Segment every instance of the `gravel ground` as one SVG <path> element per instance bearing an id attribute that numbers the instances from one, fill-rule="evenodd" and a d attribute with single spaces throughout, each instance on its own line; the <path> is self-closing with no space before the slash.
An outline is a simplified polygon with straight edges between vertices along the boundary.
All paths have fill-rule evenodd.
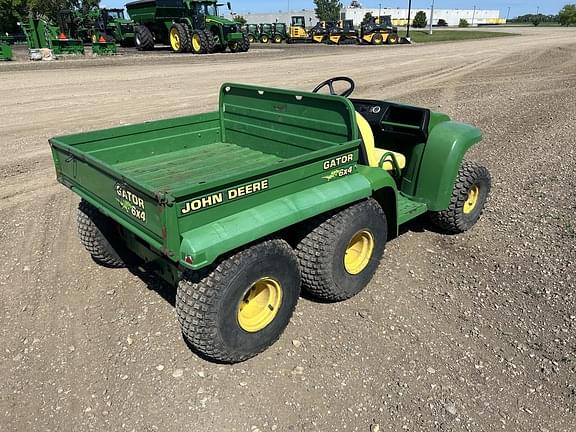
<path id="1" fill-rule="evenodd" d="M 383 431 L 572 431 L 576 429 L 576 301 L 575 296 L 576 190 L 576 29 L 523 28 L 521 37 L 409 47 L 293 47 L 207 57 L 175 56 L 165 53 L 38 64 L 18 63 L 0 66 L 2 128 L 0 170 L 0 266 L 0 429 L 8 431 Z M 193 355 L 182 340 L 174 312 L 174 289 L 136 273 L 98 268 L 82 249 L 74 232 L 76 197 L 56 183 L 46 139 L 55 135 L 204 111 L 216 107 L 218 85 L 227 80 L 306 89 L 329 76 L 345 74 L 358 81 L 357 96 L 399 100 L 447 112 L 456 119 L 481 126 L 486 139 L 468 156 L 490 167 L 494 180 L 492 199 L 480 224 L 466 235 L 448 236 L 435 233 L 423 219 L 411 224 L 390 245 L 373 282 L 358 297 L 340 304 L 320 304 L 302 298 L 290 326 L 277 344 L 257 358 L 235 366 L 212 364 Z"/>

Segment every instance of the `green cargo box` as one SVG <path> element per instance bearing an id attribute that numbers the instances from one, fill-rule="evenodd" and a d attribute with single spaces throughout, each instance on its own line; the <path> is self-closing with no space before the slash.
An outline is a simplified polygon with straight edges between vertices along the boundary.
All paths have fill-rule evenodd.
<path id="1" fill-rule="evenodd" d="M 334 198 L 341 205 L 371 195 L 370 183 L 362 177 L 352 175 L 349 181 L 362 186 L 355 189 L 326 180 L 326 161 L 346 156 L 339 169 L 353 168 L 358 157 L 359 138 L 353 115 L 354 109 L 347 99 L 313 94 L 297 96 L 292 92 L 226 84 L 221 91 L 220 112 L 204 114 L 52 139 L 51 143 L 59 180 L 150 245 L 155 252 L 189 268 L 200 268 L 213 262 L 220 254 L 281 228 L 287 223 L 281 212 L 271 215 L 253 210 L 258 206 L 280 200 L 270 208 L 277 209 L 292 205 L 302 209 L 298 215 L 289 212 L 292 223 L 330 209 Z M 236 226 L 233 220 L 243 214 L 252 222 L 241 227 Z M 306 198 L 284 198 L 305 191 Z M 227 240 L 223 238 L 222 230 L 230 230 Z"/>
<path id="2" fill-rule="evenodd" d="M 13 52 L 11 46 L 7 44 L 0 44 L 0 61 L 8 61 L 12 60 L 13 56 Z"/>

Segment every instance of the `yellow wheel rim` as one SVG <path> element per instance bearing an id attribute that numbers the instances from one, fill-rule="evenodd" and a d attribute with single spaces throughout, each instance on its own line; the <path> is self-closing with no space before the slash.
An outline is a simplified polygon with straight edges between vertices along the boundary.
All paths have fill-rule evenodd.
<path id="1" fill-rule="evenodd" d="M 350 241 L 347 247 L 344 260 L 345 269 L 349 274 L 356 275 L 362 272 L 368 265 L 373 254 L 375 242 L 372 234 L 366 230 L 362 230 L 355 234 Z"/>
<path id="2" fill-rule="evenodd" d="M 476 186 L 473 186 L 469 192 L 468 197 L 465 203 L 464 202 L 464 206 L 463 210 L 465 214 L 469 214 L 473 212 L 477 205 L 480 193 L 480 191 L 479 187 L 475 185 Z"/>
<path id="3" fill-rule="evenodd" d="M 174 51 L 179 51 L 181 47 L 181 45 L 180 36 L 178 31 L 176 28 L 172 28 L 170 32 L 170 40 L 171 46 Z"/>
<path id="4" fill-rule="evenodd" d="M 267 277 L 259 280 L 250 287 L 245 293 L 238 306 L 238 311 L 237 316 L 240 327 L 247 332 L 254 333 L 260 331 L 269 325 L 276 317 L 282 301 L 282 289 L 280 283 L 272 278 Z"/>
<path id="5" fill-rule="evenodd" d="M 199 34 L 197 33 L 195 33 L 192 38 L 192 45 L 195 52 L 199 52 L 201 49 L 201 39 Z"/>

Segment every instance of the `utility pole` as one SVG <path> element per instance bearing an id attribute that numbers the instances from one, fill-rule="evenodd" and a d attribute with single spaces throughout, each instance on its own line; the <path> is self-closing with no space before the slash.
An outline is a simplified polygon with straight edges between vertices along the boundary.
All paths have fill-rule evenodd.
<path id="1" fill-rule="evenodd" d="M 540 8 L 541 7 L 537 6 L 537 10 L 536 15 L 540 14 L 539 13 Z"/>
<path id="2" fill-rule="evenodd" d="M 508 9 L 506 17 L 506 22 L 508 22 L 509 17 L 511 8 L 512 7 L 508 6 Z"/>
<path id="3" fill-rule="evenodd" d="M 474 23 L 475 16 L 476 12 L 476 5 L 474 5 L 474 9 L 472 18 L 471 27 L 473 27 Z"/>
<path id="4" fill-rule="evenodd" d="M 429 30 L 429 34 L 432 35 L 433 33 L 433 25 L 434 7 L 434 1 L 436 0 L 432 0 L 431 10 L 430 19 Z"/>
<path id="5" fill-rule="evenodd" d="M 382 10 L 381 12 L 382 6 L 381 2 L 380 4 L 379 2 L 379 12 L 378 16 L 379 18 L 382 14 Z"/>
<path id="6" fill-rule="evenodd" d="M 412 0 L 409 0 L 408 14 L 408 18 L 407 29 L 406 37 L 409 41 L 410 37 L 410 24 L 411 8 L 411 4 Z"/>

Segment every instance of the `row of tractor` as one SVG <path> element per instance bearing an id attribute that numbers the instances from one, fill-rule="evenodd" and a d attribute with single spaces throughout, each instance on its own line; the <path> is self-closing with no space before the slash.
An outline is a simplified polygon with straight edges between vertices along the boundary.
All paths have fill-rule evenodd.
<path id="1" fill-rule="evenodd" d="M 391 16 L 369 17 L 356 29 L 352 20 L 343 20 L 335 22 L 321 21 L 314 26 L 307 28 L 305 18 L 301 16 L 293 16 L 290 25 L 284 23 L 240 24 L 221 16 L 218 9 L 222 6 L 214 0 L 139 0 L 125 4 L 129 18 L 125 16 L 124 9 L 93 8 L 87 11 L 77 10 L 61 10 L 56 20 L 32 15 L 21 19 L 20 25 L 31 53 L 30 59 L 41 59 L 40 51 L 47 48 L 53 54 L 84 54 L 85 44 L 91 43 L 93 53 L 99 56 L 117 53 L 117 45 L 136 48 L 141 51 L 151 51 L 158 45 L 167 45 L 176 53 L 208 54 L 229 51 L 233 53 L 248 51 L 252 43 L 283 43 L 366 44 L 377 45 L 399 43 L 398 29 L 392 25 Z M 11 40 L 0 40 L 0 60 L 10 60 L 12 56 Z M 231 12 L 231 5 L 228 1 L 227 6 Z"/>
<path id="2" fill-rule="evenodd" d="M 290 27 L 283 23 L 246 24 L 241 28 L 251 43 L 257 42 L 264 43 L 303 43 L 318 43 L 339 45 L 344 44 L 365 44 L 378 45 L 399 43 L 398 29 L 392 25 L 391 17 L 389 16 L 369 17 L 363 22 L 360 27 L 356 28 L 352 20 L 328 21 L 320 21 L 314 26 L 307 30 L 304 16 L 292 16 Z"/>
<path id="3" fill-rule="evenodd" d="M 158 45 L 169 45 L 174 52 L 191 52 L 197 54 L 207 54 L 217 52 L 247 52 L 251 46 L 248 36 L 240 30 L 240 25 L 219 15 L 217 1 L 177 0 L 139 0 L 126 4 L 126 10 L 130 18 L 125 17 L 124 9 L 93 8 L 87 12 L 79 10 L 61 10 L 56 19 L 51 20 L 46 17 L 32 14 L 25 18 L 21 17 L 19 23 L 31 53 L 31 58 L 43 49 L 48 49 L 54 54 L 85 54 L 85 44 L 91 43 L 93 54 L 115 54 L 118 46 L 135 47 L 141 51 L 151 51 Z M 0 59 L 11 60 L 12 54 L 11 41 L 0 41 Z M 230 11 L 231 5 L 226 3 Z"/>

